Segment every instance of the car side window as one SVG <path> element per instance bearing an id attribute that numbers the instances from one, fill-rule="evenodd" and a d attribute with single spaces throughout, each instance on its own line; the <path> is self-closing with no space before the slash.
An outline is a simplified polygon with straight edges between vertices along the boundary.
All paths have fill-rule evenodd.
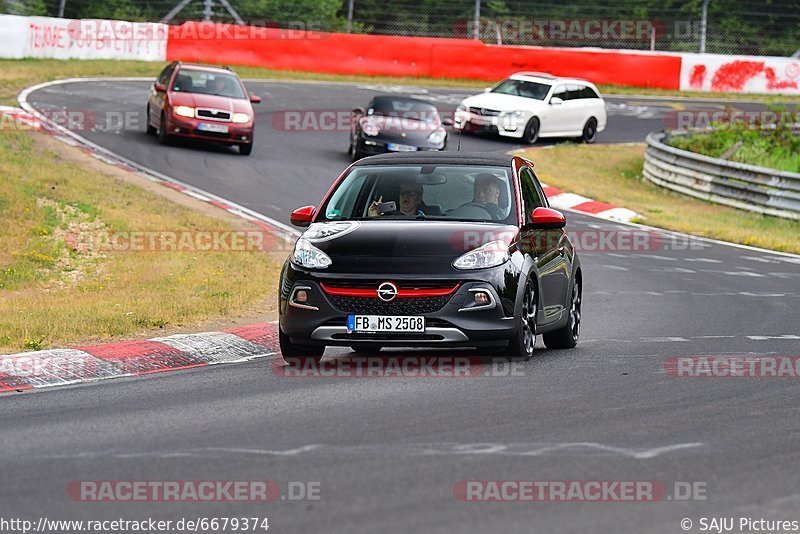
<path id="1" fill-rule="evenodd" d="M 575 84 L 571 84 L 567 86 L 568 100 L 578 100 L 583 98 L 582 91 L 583 87 Z"/>
<path id="2" fill-rule="evenodd" d="M 520 171 L 519 175 L 520 179 L 521 192 L 524 206 L 523 206 L 525 217 L 525 223 L 528 224 L 532 222 L 531 212 L 537 207 L 546 207 L 546 203 L 540 190 L 536 186 L 533 174 L 528 167 L 523 167 Z"/>
<path id="3" fill-rule="evenodd" d="M 590 87 L 583 87 L 582 92 L 581 90 L 582 96 L 582 98 L 591 99 L 598 99 L 599 95 Z"/>
<path id="4" fill-rule="evenodd" d="M 566 85 L 559 85 L 554 91 L 552 97 L 556 97 L 560 98 L 564 101 L 569 100 L 569 96 L 568 91 Z"/>

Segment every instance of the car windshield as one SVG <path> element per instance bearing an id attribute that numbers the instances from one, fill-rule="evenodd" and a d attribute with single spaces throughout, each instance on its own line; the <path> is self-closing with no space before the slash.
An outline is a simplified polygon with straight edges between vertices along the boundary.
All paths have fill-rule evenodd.
<path id="1" fill-rule="evenodd" d="M 244 100 L 245 96 L 238 78 L 234 75 L 193 69 L 182 69 L 178 73 L 172 86 L 172 90 L 178 92 L 214 95 Z"/>
<path id="2" fill-rule="evenodd" d="M 322 208 L 320 221 L 396 219 L 479 221 L 500 221 L 512 224 L 516 222 L 516 213 L 510 169 L 503 167 L 468 165 L 424 165 L 365 166 L 353 168 L 341 182 Z"/>
<path id="3" fill-rule="evenodd" d="M 496 93 L 517 96 L 539 100 L 544 100 L 551 86 L 546 84 L 528 81 L 509 79 L 502 82 L 493 88 L 491 92 Z"/>
<path id="4" fill-rule="evenodd" d="M 371 116 L 382 116 L 421 121 L 431 123 L 439 123 L 439 115 L 436 107 L 431 104 L 417 100 L 405 98 L 393 97 L 375 97 L 372 101 L 366 113 Z"/>

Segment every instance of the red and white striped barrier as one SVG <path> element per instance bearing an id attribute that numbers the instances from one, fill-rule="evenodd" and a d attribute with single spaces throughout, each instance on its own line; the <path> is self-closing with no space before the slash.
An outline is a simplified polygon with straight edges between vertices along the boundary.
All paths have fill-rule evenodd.
<path id="1" fill-rule="evenodd" d="M 560 189 L 542 184 L 544 192 L 552 208 L 564 209 L 588 214 L 611 220 L 623 222 L 630 222 L 639 216 L 637 213 L 629 209 L 615 206 L 610 204 L 598 201 L 576 194 L 567 192 Z"/>

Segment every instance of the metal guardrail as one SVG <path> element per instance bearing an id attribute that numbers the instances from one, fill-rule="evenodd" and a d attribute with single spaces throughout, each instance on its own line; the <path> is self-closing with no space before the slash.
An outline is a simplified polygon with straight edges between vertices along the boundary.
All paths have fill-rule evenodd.
<path id="1" fill-rule="evenodd" d="M 800 173 L 782 171 L 719 159 L 675 148 L 664 143 L 667 133 L 663 131 L 648 133 L 643 173 L 645 178 L 653 183 L 693 197 L 750 211 L 791 219 L 800 220 Z"/>

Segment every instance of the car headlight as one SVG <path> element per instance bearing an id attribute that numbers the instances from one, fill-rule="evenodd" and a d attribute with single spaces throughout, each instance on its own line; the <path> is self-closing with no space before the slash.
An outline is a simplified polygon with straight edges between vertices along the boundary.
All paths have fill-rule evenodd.
<path id="1" fill-rule="evenodd" d="M 431 133 L 428 137 L 428 142 L 435 146 L 439 146 L 443 145 L 446 137 L 446 130 L 443 128 L 439 128 Z"/>
<path id="2" fill-rule="evenodd" d="M 492 241 L 462 255 L 453 262 L 453 266 L 457 269 L 464 270 L 480 269 L 498 266 L 509 260 L 508 249 L 508 245 L 503 241 Z"/>
<path id="3" fill-rule="evenodd" d="M 243 123 L 247 123 L 250 119 L 251 118 L 249 114 L 245 113 L 234 113 L 232 117 L 232 122 L 241 124 Z"/>
<path id="4" fill-rule="evenodd" d="M 364 134 L 368 136 L 377 136 L 380 131 L 380 129 L 376 123 L 369 119 L 365 119 L 361 121 L 361 127 Z"/>
<path id="5" fill-rule="evenodd" d="M 331 258 L 304 238 L 300 238 L 296 243 L 292 257 L 292 261 L 297 264 L 304 267 L 322 269 L 329 267 L 332 263 Z"/>
<path id="6" fill-rule="evenodd" d="M 507 112 L 506 115 L 512 116 L 516 118 L 520 118 L 524 116 L 525 112 L 521 110 L 517 110 L 512 112 Z"/>
<path id="7" fill-rule="evenodd" d="M 195 111 L 194 107 L 186 106 L 176 106 L 174 109 L 175 114 L 180 116 L 187 117 L 194 117 Z"/>
<path id="8" fill-rule="evenodd" d="M 463 104 L 459 104 L 456 109 L 458 111 L 467 111 L 467 107 Z"/>

